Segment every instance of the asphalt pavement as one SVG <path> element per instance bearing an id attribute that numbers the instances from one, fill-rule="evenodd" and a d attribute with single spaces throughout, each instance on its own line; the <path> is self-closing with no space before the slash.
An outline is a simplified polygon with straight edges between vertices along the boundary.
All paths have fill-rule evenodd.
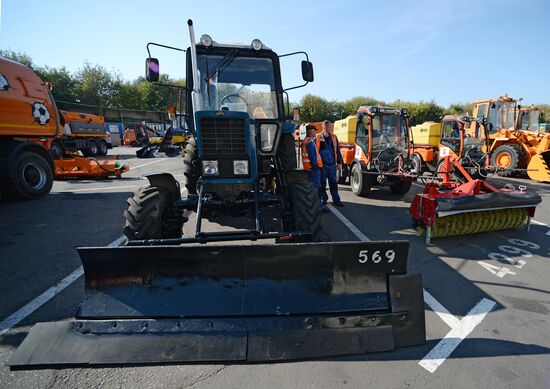
<path id="1" fill-rule="evenodd" d="M 550 286 L 550 185 L 519 179 L 494 178 L 489 181 L 499 187 L 510 184 L 536 190 L 543 198 L 528 232 L 525 228 L 434 240 L 428 247 L 412 226 L 408 208 L 414 194 L 422 190 L 418 183 L 402 198 L 391 194 L 388 189 L 374 189 L 367 198 L 355 197 L 347 184 L 339 186 L 344 206 L 322 215 L 323 239 L 333 241 L 406 239 L 410 242 L 408 272 L 422 274 L 425 288 L 427 341 L 425 345 L 398 349 L 391 352 L 309 361 L 262 364 L 198 364 L 143 367 L 20 371 L 11 372 L 5 364 L 33 325 L 38 322 L 70 319 L 73 315 L 84 292 L 76 246 L 103 246 L 117 241 L 122 232 L 126 200 L 137 187 L 148 185 L 143 175 L 154 172 L 171 172 L 181 181 L 181 158 L 159 158 L 140 160 L 134 156 L 135 149 L 121 147 L 109 152 L 118 154 L 131 165 L 131 170 L 120 179 L 56 181 L 50 195 L 38 201 L 12 203 L 0 202 L 0 387 L 21 388 L 93 387 L 104 388 L 149 387 L 153 388 L 208 387 L 270 388 L 274 387 L 378 387 L 391 388 L 414 387 L 444 388 L 451 387 L 550 387 Z M 204 226 L 208 231 L 235 228 L 232 221 L 221 220 L 205 221 Z M 184 230 L 189 233 L 192 227 L 192 215 Z"/>

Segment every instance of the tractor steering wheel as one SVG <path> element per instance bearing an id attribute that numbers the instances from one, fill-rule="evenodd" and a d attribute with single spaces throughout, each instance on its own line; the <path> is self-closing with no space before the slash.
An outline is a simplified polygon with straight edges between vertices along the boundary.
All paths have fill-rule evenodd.
<path id="1" fill-rule="evenodd" d="M 248 106 L 248 103 L 246 99 L 240 95 L 236 93 L 232 93 L 225 96 L 221 99 L 221 105 L 223 105 L 225 101 L 232 97 L 235 97 L 241 100 Z"/>

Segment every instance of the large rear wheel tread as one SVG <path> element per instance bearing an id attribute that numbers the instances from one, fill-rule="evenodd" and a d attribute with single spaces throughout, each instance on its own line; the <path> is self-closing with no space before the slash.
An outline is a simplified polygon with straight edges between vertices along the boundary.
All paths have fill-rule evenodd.
<path id="1" fill-rule="evenodd" d="M 297 231 L 311 232 L 313 241 L 318 241 L 321 233 L 320 212 L 320 201 L 317 189 L 314 184 L 309 181 L 295 181 L 289 187 L 289 195 L 294 221 L 294 229 Z"/>

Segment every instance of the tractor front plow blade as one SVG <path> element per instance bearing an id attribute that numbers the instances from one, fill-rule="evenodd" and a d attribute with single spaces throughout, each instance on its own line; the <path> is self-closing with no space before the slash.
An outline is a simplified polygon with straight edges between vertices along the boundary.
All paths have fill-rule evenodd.
<path id="1" fill-rule="evenodd" d="M 86 296 L 73 322 L 37 323 L 8 364 L 13 369 L 26 369 L 71 366 L 124 365 L 214 361 L 273 361 L 314 358 L 390 350 L 396 347 L 425 343 L 424 307 L 421 276 L 406 274 L 408 242 L 379 242 L 308 243 L 268 245 L 131 247 L 79 249 L 85 273 Z"/>

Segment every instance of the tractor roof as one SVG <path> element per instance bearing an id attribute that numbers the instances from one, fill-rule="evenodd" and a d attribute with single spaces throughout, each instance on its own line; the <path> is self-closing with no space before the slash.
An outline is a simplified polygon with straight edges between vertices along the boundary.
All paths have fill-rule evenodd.
<path id="1" fill-rule="evenodd" d="M 370 115 L 380 113 L 399 115 L 403 115 L 404 116 L 408 115 L 408 113 L 406 109 L 402 108 L 388 107 L 380 106 L 360 106 L 357 111 L 357 113 L 366 113 Z"/>

